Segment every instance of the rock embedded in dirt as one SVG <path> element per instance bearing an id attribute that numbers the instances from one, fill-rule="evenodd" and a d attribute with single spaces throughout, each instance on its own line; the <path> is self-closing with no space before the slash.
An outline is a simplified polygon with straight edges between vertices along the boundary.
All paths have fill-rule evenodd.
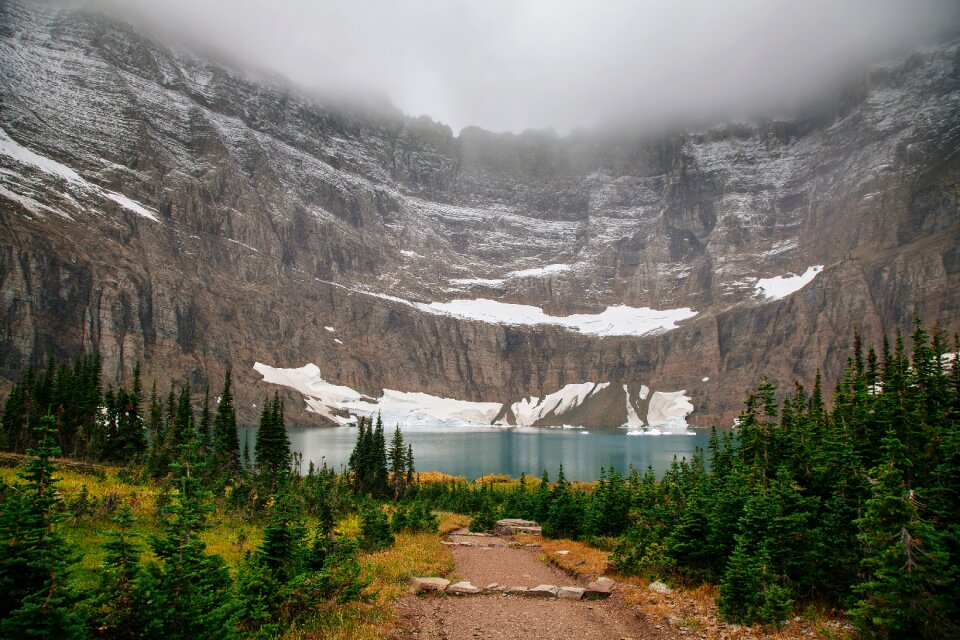
<path id="1" fill-rule="evenodd" d="M 528 589 L 523 586 L 511 586 L 505 590 L 505 593 L 512 595 L 521 595 L 525 594 Z"/>
<path id="2" fill-rule="evenodd" d="M 413 577 L 410 581 L 413 593 L 430 592 L 444 592 L 450 584 L 450 581 L 439 577 Z"/>
<path id="3" fill-rule="evenodd" d="M 564 599 L 569 599 L 578 600 L 582 598 L 585 592 L 584 588 L 568 586 L 565 586 L 560 588 L 557 594 L 558 597 Z"/>
<path id="4" fill-rule="evenodd" d="M 672 593 L 672 589 L 664 583 L 659 581 L 655 581 L 648 584 L 648 589 L 653 592 L 663 594 L 667 594 Z"/>
<path id="5" fill-rule="evenodd" d="M 523 595 L 528 597 L 551 598 L 557 597 L 560 588 L 554 585 L 542 584 L 527 590 Z"/>
<path id="6" fill-rule="evenodd" d="M 463 581 L 448 586 L 446 589 L 446 593 L 456 595 L 470 595 L 479 594 L 480 590 L 471 583 L 467 581 Z"/>
<path id="7" fill-rule="evenodd" d="M 602 579 L 589 583 L 582 597 L 585 600 L 597 600 L 609 598 L 612 592 L 613 581 L 601 581 Z"/>

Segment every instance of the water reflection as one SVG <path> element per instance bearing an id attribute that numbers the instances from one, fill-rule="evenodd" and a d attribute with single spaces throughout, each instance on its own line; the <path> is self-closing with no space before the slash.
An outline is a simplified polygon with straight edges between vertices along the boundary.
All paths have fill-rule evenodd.
<path id="1" fill-rule="evenodd" d="M 541 429 L 537 428 L 433 427 L 418 426 L 403 429 L 404 439 L 413 446 L 416 468 L 420 471 L 432 470 L 473 479 L 486 474 L 501 473 L 517 476 L 522 472 L 538 476 L 546 468 L 553 479 L 561 462 L 568 479 L 596 480 L 601 466 L 626 471 L 630 465 L 642 470 L 651 464 L 659 477 L 675 457 L 691 457 L 696 447 L 706 448 L 709 430 L 697 430 L 691 435 L 629 435 L 623 429 Z M 288 428 L 292 449 L 303 453 L 304 470 L 311 460 L 317 465 L 324 463 L 336 469 L 346 465 L 355 443 L 357 430 L 351 427 L 309 428 Z M 240 437 L 248 437 L 252 452 L 256 429 L 250 429 Z M 391 427 L 386 433 L 388 444 L 392 431 Z"/>

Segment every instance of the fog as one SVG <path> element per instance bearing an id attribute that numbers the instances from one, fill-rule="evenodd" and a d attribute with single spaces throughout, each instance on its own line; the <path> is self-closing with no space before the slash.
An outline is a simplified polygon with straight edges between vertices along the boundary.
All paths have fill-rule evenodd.
<path id="1" fill-rule="evenodd" d="M 551 127 L 560 132 L 618 122 L 655 125 L 682 119 L 772 114 L 799 107 L 833 90 L 841 80 L 870 63 L 953 34 L 960 17 L 960 2 L 949 0 L 378 0 L 88 0 L 167 37 L 175 35 L 220 50 L 243 63 L 271 69 L 308 88 L 330 94 L 370 94 L 382 96 L 410 115 L 427 115 L 458 130 L 471 124 L 499 132 Z"/>

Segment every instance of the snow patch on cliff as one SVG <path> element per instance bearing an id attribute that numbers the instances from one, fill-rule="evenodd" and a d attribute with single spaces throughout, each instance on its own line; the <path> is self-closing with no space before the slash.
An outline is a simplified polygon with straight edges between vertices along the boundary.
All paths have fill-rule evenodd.
<path id="1" fill-rule="evenodd" d="M 799 275 L 789 275 L 763 279 L 759 279 L 755 286 L 756 292 L 767 300 L 778 300 L 788 296 L 800 290 L 812 281 L 823 269 L 823 265 L 810 266 L 805 272 Z"/>
<path id="2" fill-rule="evenodd" d="M 492 323 L 518 325 L 553 325 L 595 336 L 641 336 L 675 329 L 678 322 L 694 317 L 698 312 L 688 308 L 658 310 L 646 307 L 638 308 L 622 305 L 612 306 L 597 314 L 575 314 L 567 316 L 554 316 L 546 314 L 540 307 L 508 303 L 479 298 L 472 300 L 454 300 L 449 302 L 415 303 L 416 307 L 427 312 Z"/>
<path id="3" fill-rule="evenodd" d="M 676 429 L 687 429 L 686 417 L 695 409 L 691 402 L 692 398 L 686 395 L 685 390 L 671 392 L 654 392 L 650 399 L 647 417 L 648 424 L 652 427 L 660 427 Z"/>
<path id="4" fill-rule="evenodd" d="M 571 265 L 567 264 L 553 264 L 542 267 L 508 272 L 507 277 L 523 278 L 532 277 L 540 277 L 556 273 L 567 271 L 571 270 Z"/>
<path id="5" fill-rule="evenodd" d="M 27 165 L 56 178 L 62 179 L 80 189 L 97 194 L 114 202 L 125 208 L 153 221 L 158 221 L 156 213 L 122 194 L 104 189 L 87 181 L 74 170 L 63 164 L 39 154 L 21 145 L 12 139 L 4 130 L 0 128 L 0 154 L 4 155 L 22 165 Z M 21 196 L 15 196 L 10 198 L 21 203 L 29 209 L 34 210 L 32 199 Z M 71 219 L 68 214 L 60 214 L 65 217 Z M 46 207 L 42 208 L 53 211 Z"/>

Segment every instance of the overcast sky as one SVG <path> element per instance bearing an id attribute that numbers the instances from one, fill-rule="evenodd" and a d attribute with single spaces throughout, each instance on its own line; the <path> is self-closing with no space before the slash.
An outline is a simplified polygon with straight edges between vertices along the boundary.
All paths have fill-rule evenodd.
<path id="1" fill-rule="evenodd" d="M 960 17 L 960 0 L 249 0 L 93 0 L 160 27 L 210 45 L 244 61 L 275 70 L 307 88 L 380 94 L 410 115 L 426 114 L 451 126 L 455 132 L 470 124 L 501 132 L 550 127 L 564 133 L 572 128 L 627 120 L 648 125 L 681 117 L 770 111 L 808 101 L 853 68 L 936 37 Z"/>

